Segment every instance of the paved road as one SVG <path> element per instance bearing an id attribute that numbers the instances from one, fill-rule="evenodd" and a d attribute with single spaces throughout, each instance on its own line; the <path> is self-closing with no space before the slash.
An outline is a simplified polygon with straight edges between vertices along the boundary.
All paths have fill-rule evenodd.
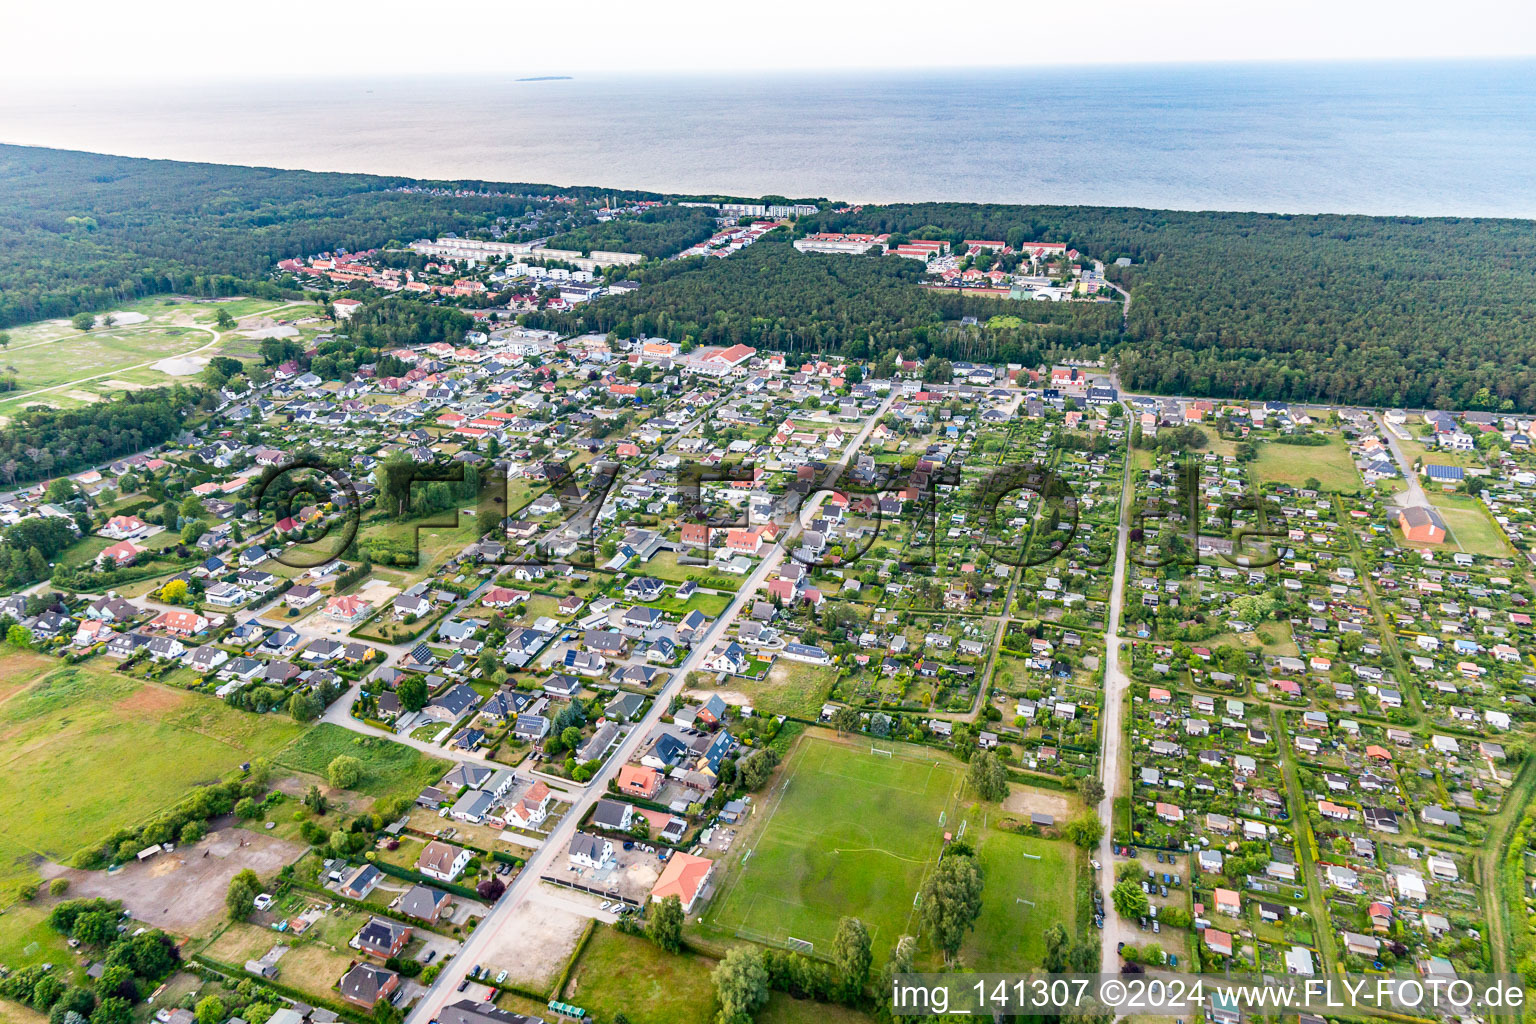
<path id="1" fill-rule="evenodd" d="M 1398 504 L 1403 507 L 1428 507 L 1430 503 L 1421 485 L 1418 475 L 1400 445 L 1397 437 L 1387 426 L 1380 413 L 1374 413 L 1373 416 L 1379 426 L 1391 452 L 1406 483 L 1406 492 L 1400 492 L 1397 496 Z"/>
<path id="2" fill-rule="evenodd" d="M 1129 756 L 1123 745 L 1123 698 L 1131 682 L 1121 666 L 1119 628 L 1123 606 L 1125 580 L 1127 571 L 1129 522 L 1134 493 L 1130 455 L 1127 451 L 1114 569 L 1107 622 L 1105 674 L 1105 704 L 1102 725 L 1101 777 L 1105 793 L 1097 810 L 1105 828 L 1097 854 L 1101 867 L 1099 879 L 1104 895 L 1105 926 L 1102 932 L 1101 970 L 1105 973 L 1119 973 L 1118 942 L 1136 942 L 1134 927 L 1120 918 L 1109 895 L 1114 882 L 1113 834 L 1114 799 L 1121 780 L 1125 775 L 1125 758 Z"/>
<path id="3" fill-rule="evenodd" d="M 407 1024 L 427 1024 L 457 996 L 457 986 L 495 943 L 496 934 L 507 924 L 515 908 L 540 885 L 539 878 L 566 851 L 577 826 L 593 804 L 607 792 L 607 782 L 629 760 L 669 708 L 672 697 L 681 691 L 688 674 L 699 667 L 717 641 L 721 640 L 759 588 L 783 561 L 788 548 L 782 543 L 776 545 L 746 581 L 729 606 L 694 647 L 657 696 L 649 712 L 616 747 L 602 767 L 538 850 L 534 850 L 506 893 L 466 941 L 460 953 L 446 963 L 434 983 L 407 1016 Z M 898 395 L 894 389 L 855 437 L 838 468 L 829 476 L 826 487 L 835 485 L 845 465 L 857 454 L 880 418 Z M 802 518 L 816 510 L 829 494 L 823 489 L 801 513 Z"/>

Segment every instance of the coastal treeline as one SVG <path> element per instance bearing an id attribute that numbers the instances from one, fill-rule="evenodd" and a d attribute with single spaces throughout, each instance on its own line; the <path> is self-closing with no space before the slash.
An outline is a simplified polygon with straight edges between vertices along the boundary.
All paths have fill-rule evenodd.
<path id="1" fill-rule="evenodd" d="M 1114 353 L 1127 387 L 1208 396 L 1347 402 L 1385 406 L 1536 410 L 1536 222 L 1501 219 L 1425 218 L 1167 211 L 1086 207 L 1029 207 L 945 203 L 884 206 L 817 215 L 798 224 L 799 231 L 872 231 L 962 240 L 1061 241 L 1107 263 L 1107 276 L 1129 289 L 1133 297 L 1125 337 Z M 1130 267 L 1113 266 L 1119 256 L 1133 261 Z"/>
<path id="2" fill-rule="evenodd" d="M 715 232 L 715 214 L 713 210 L 696 207 L 661 206 L 636 214 L 584 225 L 550 238 L 546 244 L 551 248 L 580 250 L 585 253 L 598 250 L 639 253 L 649 258 L 662 258 L 677 253 L 709 238 Z"/>
<path id="3" fill-rule="evenodd" d="M 537 204 L 537 199 L 397 191 L 411 179 L 136 159 L 16 146 L 0 146 L 0 327 L 103 308 L 144 295 L 173 292 L 207 296 L 241 294 L 275 297 L 279 290 L 267 279 L 276 261 L 293 255 L 369 247 L 449 232 L 467 233 L 505 217 L 518 217 Z"/>
<path id="4" fill-rule="evenodd" d="M 793 249 L 788 232 L 776 232 L 726 259 L 703 257 L 654 265 L 635 272 L 642 288 L 568 311 L 530 314 L 530 325 L 563 331 L 611 332 L 624 336 L 647 335 L 700 345 L 746 344 L 800 354 L 839 353 L 858 358 L 874 358 L 887 350 L 965 359 L 1034 363 L 1052 353 L 1076 352 L 1114 344 L 1119 337 L 1119 304 L 1025 303 L 922 288 L 923 267 L 910 259 L 805 255 Z M 979 325 L 997 316 L 1021 318 L 1019 326 L 985 328 Z M 976 317 L 978 326 L 960 327 L 965 317 Z"/>

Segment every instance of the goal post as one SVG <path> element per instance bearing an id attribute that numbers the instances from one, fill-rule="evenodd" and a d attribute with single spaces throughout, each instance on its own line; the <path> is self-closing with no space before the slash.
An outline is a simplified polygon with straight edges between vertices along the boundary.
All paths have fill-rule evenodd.
<path id="1" fill-rule="evenodd" d="M 810 941 L 790 936 L 786 938 L 786 945 L 792 950 L 807 955 L 812 955 L 814 951 L 814 943 Z"/>
<path id="2" fill-rule="evenodd" d="M 893 755 L 893 751 L 890 749 L 883 749 L 872 745 L 870 748 L 870 753 L 876 756 L 880 756 L 890 759 Z"/>

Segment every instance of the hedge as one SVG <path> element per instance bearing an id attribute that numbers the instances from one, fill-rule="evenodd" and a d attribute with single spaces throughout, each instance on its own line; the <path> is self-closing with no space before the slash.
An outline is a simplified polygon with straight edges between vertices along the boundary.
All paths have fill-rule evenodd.
<path id="1" fill-rule="evenodd" d="M 589 919 L 571 954 L 554 984 L 547 999 L 553 1000 L 560 999 L 572 973 L 589 942 L 597 924 L 596 919 Z"/>
<path id="2" fill-rule="evenodd" d="M 483 899 L 473 888 L 433 878 L 413 869 L 404 868 L 381 860 L 373 861 L 375 867 L 381 872 L 395 877 L 435 887 L 465 898 L 477 900 Z"/>

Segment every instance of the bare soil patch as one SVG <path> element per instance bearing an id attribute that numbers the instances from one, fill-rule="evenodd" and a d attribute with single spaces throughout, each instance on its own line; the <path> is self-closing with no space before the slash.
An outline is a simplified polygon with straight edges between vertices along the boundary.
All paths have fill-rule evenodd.
<path id="1" fill-rule="evenodd" d="M 192 847 L 178 847 L 174 852 L 126 865 L 116 872 L 74 870 L 47 861 L 38 868 L 44 878 L 67 877 L 70 883 L 68 896 L 118 899 L 139 921 L 181 935 L 205 934 L 216 918 L 225 914 L 224 899 L 230 881 L 239 871 L 249 868 L 264 877 L 272 875 L 284 865 L 298 858 L 306 849 L 302 845 L 236 828 L 226 828 L 211 833 Z"/>
<path id="2" fill-rule="evenodd" d="M 571 955 L 588 919 L 575 911 L 562 905 L 537 885 L 497 931 L 496 939 L 484 955 L 484 962 L 497 971 L 509 970 L 509 980 L 541 992 L 551 987 Z"/>
<path id="3" fill-rule="evenodd" d="M 1003 804 L 1003 810 L 1019 814 L 1042 813 L 1052 815 L 1058 824 L 1064 823 L 1072 814 L 1072 801 L 1064 795 L 1026 787 L 1011 786 L 1009 794 Z"/>

